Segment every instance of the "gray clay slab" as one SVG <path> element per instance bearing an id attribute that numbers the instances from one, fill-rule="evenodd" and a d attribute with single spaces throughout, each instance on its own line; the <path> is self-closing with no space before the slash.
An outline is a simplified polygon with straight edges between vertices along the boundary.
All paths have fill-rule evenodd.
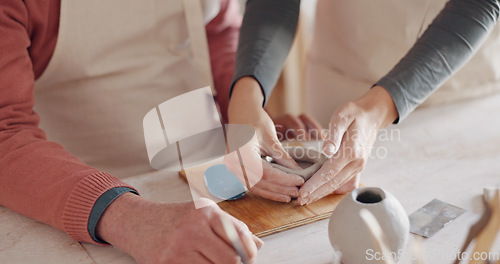
<path id="1" fill-rule="evenodd" d="M 293 158 L 300 164 L 301 161 L 304 164 L 310 164 L 302 169 L 290 169 L 275 163 L 273 163 L 271 157 L 263 157 L 264 161 L 270 162 L 273 167 L 282 171 L 300 176 L 306 181 L 310 179 L 322 166 L 329 158 L 321 152 L 315 150 L 311 148 L 299 147 L 286 147 L 285 149 L 289 154 Z"/>

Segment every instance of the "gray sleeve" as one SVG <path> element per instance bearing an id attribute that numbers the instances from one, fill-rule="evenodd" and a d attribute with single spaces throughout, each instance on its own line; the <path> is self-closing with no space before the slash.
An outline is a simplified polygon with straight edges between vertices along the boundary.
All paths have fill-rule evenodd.
<path id="1" fill-rule="evenodd" d="M 237 53 L 235 70 L 232 82 L 230 94 L 236 81 L 243 77 L 248 76 L 254 77 L 259 82 L 264 94 L 264 104 L 266 103 L 278 79 L 285 60 L 291 47 L 297 27 L 300 8 L 300 0 L 248 0 L 245 8 L 245 12 L 241 29 Z"/>
<path id="2" fill-rule="evenodd" d="M 450 0 L 424 33 L 410 50 L 389 73 L 376 83 L 386 89 L 390 94 L 395 102 L 400 117 L 394 122 L 396 123 L 403 119 L 420 104 L 434 91 L 469 60 L 489 34 L 495 25 L 499 15 L 499 0 Z"/>

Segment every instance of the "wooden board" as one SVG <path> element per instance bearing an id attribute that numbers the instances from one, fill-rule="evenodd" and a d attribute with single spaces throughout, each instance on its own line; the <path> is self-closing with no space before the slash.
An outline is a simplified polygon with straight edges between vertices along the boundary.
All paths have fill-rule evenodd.
<path id="1" fill-rule="evenodd" d="M 329 195 L 320 200 L 309 205 L 300 206 L 295 199 L 288 203 L 283 203 L 267 200 L 249 192 L 241 199 L 233 201 L 222 201 L 211 195 L 206 187 L 203 174 L 206 169 L 216 164 L 222 164 L 222 159 L 195 167 L 179 173 L 180 177 L 189 184 L 193 197 L 205 197 L 216 201 L 221 208 L 233 216 L 247 224 L 251 232 L 257 236 L 262 237 L 317 221 L 328 218 L 340 201 L 346 195 Z"/>

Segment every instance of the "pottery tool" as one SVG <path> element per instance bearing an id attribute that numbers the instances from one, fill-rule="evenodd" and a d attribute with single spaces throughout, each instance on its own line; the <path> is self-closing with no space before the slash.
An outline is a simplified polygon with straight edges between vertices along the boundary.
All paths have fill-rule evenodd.
<path id="1" fill-rule="evenodd" d="M 234 174 L 230 172 L 224 164 L 218 164 L 210 167 L 205 171 L 204 176 L 206 186 L 209 192 L 214 196 L 220 199 L 225 200 L 234 200 L 242 198 L 246 194 L 246 189 L 244 186 Z"/>
<path id="2" fill-rule="evenodd" d="M 494 197 L 488 202 L 487 206 L 491 212 L 491 214 L 487 222 L 479 233 L 476 238 L 476 242 L 474 250 L 474 254 L 479 253 L 477 254 L 481 255 L 485 252 L 490 252 L 490 251 L 496 238 L 500 232 L 500 191 L 496 191 Z M 468 264 L 480 264 L 485 263 L 483 260 L 473 258 Z"/>
<path id="3" fill-rule="evenodd" d="M 246 264 L 248 261 L 248 257 L 244 247 L 238 234 L 232 222 L 226 217 L 220 217 L 222 223 L 223 229 L 224 229 L 228 239 L 230 240 L 234 249 L 240 257 L 243 264 Z"/>
<path id="4" fill-rule="evenodd" d="M 500 187 L 485 187 L 483 190 L 483 195 L 484 199 L 487 203 L 491 203 L 493 200 L 495 196 L 496 192 L 500 191 Z"/>
<path id="5" fill-rule="evenodd" d="M 491 216 L 491 208 L 487 205 L 486 196 L 483 201 L 484 207 L 484 211 L 482 215 L 478 221 L 473 225 L 471 227 L 467 236 L 466 240 L 459 253 L 464 252 L 466 252 L 467 249 L 471 243 L 483 230 L 486 226 Z M 454 263 L 454 264 L 458 264 L 461 260 L 457 258 Z"/>
<path id="6" fill-rule="evenodd" d="M 459 216 L 463 214 L 466 211 L 464 209 L 454 206 L 436 199 L 435 199 L 430 202 L 412 214 L 411 214 L 409 218 L 410 222 L 410 232 L 414 234 L 419 235 L 423 237 L 428 238 L 432 236 Z"/>

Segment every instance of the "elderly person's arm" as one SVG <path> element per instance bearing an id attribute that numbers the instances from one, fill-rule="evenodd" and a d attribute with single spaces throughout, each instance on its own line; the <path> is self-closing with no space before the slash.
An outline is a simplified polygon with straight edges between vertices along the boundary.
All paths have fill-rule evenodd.
<path id="1" fill-rule="evenodd" d="M 115 188 L 115 192 L 134 191 L 132 187 L 122 182 L 115 177 L 85 164 L 65 150 L 61 145 L 47 140 L 44 132 L 38 127 L 39 117 L 33 110 L 34 103 L 34 80 L 43 72 L 38 64 L 33 64 L 32 57 L 41 60 L 43 56 L 48 60 L 51 54 L 44 54 L 36 49 L 40 46 L 33 45 L 33 41 L 42 41 L 45 36 L 54 35 L 54 27 L 58 27 L 57 18 L 46 24 L 35 24 L 40 28 L 34 28 L 27 11 L 32 8 L 39 8 L 46 11 L 50 9 L 59 10 L 57 1 L 48 1 L 30 5 L 20 1 L 5 1 L 0 4 L 0 78 L 0 204 L 28 217 L 36 219 L 64 231 L 77 241 L 98 242 L 93 231 L 89 232 L 88 223 L 94 203 L 101 195 Z M 55 42 L 45 40 L 51 47 L 55 46 Z M 45 35 L 40 32 L 52 32 Z"/>
<path id="2" fill-rule="evenodd" d="M 221 226 L 220 217 L 228 217 L 238 230 L 249 256 L 254 259 L 260 241 L 253 236 L 244 224 L 226 214 L 214 204 L 196 211 L 192 202 L 173 204 L 157 203 L 141 198 L 133 187 L 124 183 L 112 175 L 88 166 L 57 143 L 48 141 L 43 130 L 38 127 L 39 117 L 34 111 L 34 82 L 43 72 L 49 61 L 55 47 L 59 17 L 60 0 L 0 1 L 0 204 L 18 213 L 50 225 L 65 232 L 77 241 L 101 244 L 108 242 L 130 254 L 140 263 L 188 262 L 193 263 L 236 263 L 239 257 L 226 241 Z"/>

